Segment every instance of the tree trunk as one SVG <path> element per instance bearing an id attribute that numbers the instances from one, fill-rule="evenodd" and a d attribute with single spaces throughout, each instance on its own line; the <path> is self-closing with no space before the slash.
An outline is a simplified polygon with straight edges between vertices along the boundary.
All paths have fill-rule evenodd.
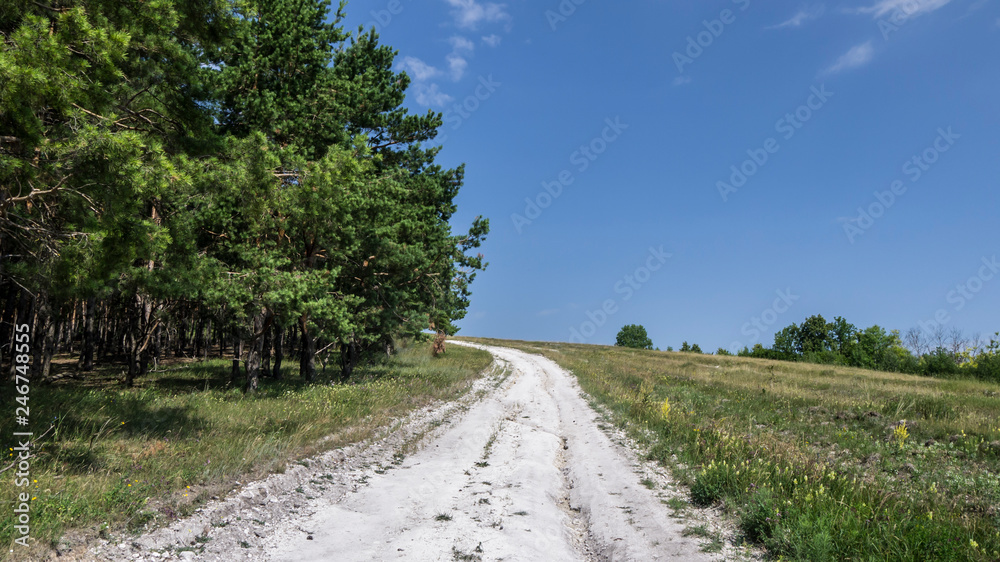
<path id="1" fill-rule="evenodd" d="M 34 356 L 34 371 L 40 378 L 45 379 L 51 374 L 51 361 L 55 351 L 57 322 L 52 313 L 53 309 L 46 296 L 40 296 L 36 317 L 38 318 L 36 336 L 33 342 Z"/>
<path id="2" fill-rule="evenodd" d="M 95 327 L 96 347 L 95 351 L 97 361 L 102 361 L 104 358 L 106 349 L 107 327 L 107 311 L 108 305 L 105 301 L 101 307 L 102 311 L 101 320 L 98 326 Z"/>
<path id="3" fill-rule="evenodd" d="M 205 320 L 203 311 L 199 311 L 194 334 L 194 357 L 202 357 L 204 352 L 205 344 L 204 340 L 205 328 Z"/>
<path id="4" fill-rule="evenodd" d="M 65 318 L 62 310 L 59 311 L 59 320 L 56 326 L 54 338 L 54 347 L 56 352 L 67 352 L 71 353 L 71 349 L 69 343 L 72 337 L 72 317 L 75 311 L 75 305 L 70 311 L 70 318 Z"/>
<path id="5" fill-rule="evenodd" d="M 226 347 L 226 339 L 223 326 L 224 322 L 220 320 L 217 327 L 217 338 L 219 342 L 219 357 L 224 359 Z"/>
<path id="6" fill-rule="evenodd" d="M 360 354 L 359 346 L 356 341 L 352 338 L 349 342 L 340 346 L 341 374 L 340 379 L 342 383 L 347 382 L 352 374 L 354 369 L 358 362 Z"/>
<path id="7" fill-rule="evenodd" d="M 135 379 L 139 376 L 139 360 L 138 353 L 131 350 L 137 350 L 139 345 L 138 329 L 130 330 L 127 336 L 129 351 L 126 356 L 126 360 L 128 365 L 125 382 L 125 386 L 129 388 L 133 387 Z"/>
<path id="8" fill-rule="evenodd" d="M 309 383 L 315 382 L 316 375 L 315 358 L 315 339 L 309 330 L 308 323 L 308 319 L 306 315 L 302 315 L 300 319 L 301 342 L 300 359 L 300 376 Z"/>
<path id="9" fill-rule="evenodd" d="M 17 322 L 17 298 L 20 291 L 12 285 L 14 284 L 5 283 L 0 284 L 6 296 L 4 303 L 3 310 L 0 314 L 0 368 L 12 378 L 14 371 L 13 351 L 14 341 L 14 327 Z M 11 357 L 9 364 L 7 359 Z"/>
<path id="10" fill-rule="evenodd" d="M 202 343 L 203 347 L 202 352 L 202 359 L 207 360 L 209 356 L 211 345 L 211 340 L 210 336 L 212 329 L 213 324 L 211 318 L 205 320 L 205 327 L 202 333 Z"/>
<path id="11" fill-rule="evenodd" d="M 186 346 L 188 342 L 189 321 L 188 320 L 187 315 L 183 315 L 178 329 L 176 348 L 174 353 L 175 357 L 183 357 L 187 355 L 186 351 Z"/>
<path id="12" fill-rule="evenodd" d="M 433 342 L 432 349 L 433 355 L 437 356 L 445 352 L 445 344 L 447 336 L 445 332 L 441 331 L 438 331 Z"/>
<path id="13" fill-rule="evenodd" d="M 237 336 L 234 336 L 233 343 L 233 350 L 234 352 L 232 362 L 230 383 L 234 385 L 236 384 L 240 377 L 240 365 L 242 354 L 243 343 L 242 339 Z"/>
<path id="14" fill-rule="evenodd" d="M 96 297 L 92 295 L 87 298 L 85 305 L 85 312 L 83 338 L 80 360 L 78 364 L 79 368 L 83 371 L 89 371 L 93 370 L 94 364 L 94 338 L 95 340 L 94 328 Z"/>
<path id="15" fill-rule="evenodd" d="M 261 369 L 265 377 L 271 375 L 271 368 L 272 344 L 274 327 L 273 324 L 273 314 L 268 310 L 267 315 L 266 327 L 262 336 L 261 357 Z"/>
<path id="16" fill-rule="evenodd" d="M 67 327 L 64 353 L 73 354 L 78 325 L 78 315 L 79 303 L 75 298 L 72 305 L 70 318 L 67 323 Z"/>
<path id="17" fill-rule="evenodd" d="M 251 393 L 256 391 L 258 387 L 261 364 L 261 358 L 263 349 L 265 326 L 265 311 L 262 310 L 253 316 L 252 325 L 252 332 L 253 338 L 250 343 L 246 364 L 246 381 L 244 389 L 244 393 Z"/>
<path id="18" fill-rule="evenodd" d="M 132 387 L 136 378 L 145 375 L 148 371 L 148 366 L 159 327 L 159 322 L 155 319 L 153 301 L 149 296 L 139 294 L 134 297 L 135 310 L 131 311 L 126 307 L 125 313 L 133 316 L 126 327 L 127 333 L 124 339 L 127 340 L 126 352 L 128 365 L 128 371 L 126 377 L 126 387 Z"/>
<path id="19" fill-rule="evenodd" d="M 14 325 L 27 324 L 29 327 L 29 334 L 33 324 L 33 306 L 34 300 L 27 291 L 21 289 L 14 319 Z M 9 378 L 13 379 L 16 373 L 16 364 L 13 358 L 13 346 L 11 348 L 9 367 Z M 13 329 L 11 332 L 11 345 L 13 345 L 13 339 L 16 333 Z"/>
<path id="20" fill-rule="evenodd" d="M 274 360 L 272 370 L 272 377 L 276 380 L 281 380 L 282 378 L 281 368 L 284 355 L 284 338 L 285 329 L 276 325 L 274 328 L 275 333 L 274 344 Z"/>
<path id="21" fill-rule="evenodd" d="M 157 368 L 159 360 L 162 358 L 162 353 L 163 347 L 162 343 L 163 331 L 162 325 L 157 325 L 153 338 L 153 344 L 151 353 L 147 354 L 147 363 L 149 358 L 153 359 L 154 369 Z"/>

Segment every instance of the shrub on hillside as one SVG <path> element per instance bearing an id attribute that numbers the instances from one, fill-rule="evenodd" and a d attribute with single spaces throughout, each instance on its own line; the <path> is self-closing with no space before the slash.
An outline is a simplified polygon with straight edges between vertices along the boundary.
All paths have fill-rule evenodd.
<path id="1" fill-rule="evenodd" d="M 980 379 L 1000 383 L 1000 340 L 996 339 L 992 339 L 986 350 L 975 358 L 975 376 Z M 1000 333 L 996 334 L 1000 338 Z"/>
<path id="2" fill-rule="evenodd" d="M 640 325 L 626 325 L 618 332 L 615 346 L 652 350 L 654 345 L 648 336 L 645 328 Z"/>
<path id="3" fill-rule="evenodd" d="M 955 357 L 952 353 L 943 348 L 938 348 L 932 353 L 925 354 L 920 361 L 920 373 L 925 375 L 938 377 L 943 376 L 953 376 L 958 374 L 960 369 Z"/>

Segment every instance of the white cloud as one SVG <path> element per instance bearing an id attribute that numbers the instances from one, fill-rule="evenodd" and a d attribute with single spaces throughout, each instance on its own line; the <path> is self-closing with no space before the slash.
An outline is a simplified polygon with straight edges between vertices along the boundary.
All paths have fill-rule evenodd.
<path id="1" fill-rule="evenodd" d="M 468 65 L 468 61 L 463 57 L 454 53 L 453 53 L 446 56 L 452 80 L 459 81 L 463 76 Z"/>
<path id="2" fill-rule="evenodd" d="M 691 83 L 692 79 L 690 76 L 685 76 L 677 76 L 672 82 L 673 86 L 680 86 L 685 85 Z"/>
<path id="3" fill-rule="evenodd" d="M 427 84 L 416 84 L 414 88 L 416 101 L 420 104 L 426 106 L 443 106 L 453 101 L 452 97 L 440 91 L 438 84 L 425 85 Z"/>
<path id="4" fill-rule="evenodd" d="M 441 73 L 438 69 L 425 63 L 421 59 L 411 56 L 405 56 L 397 66 L 402 67 L 415 81 L 424 81 L 437 76 Z"/>
<path id="5" fill-rule="evenodd" d="M 833 65 L 826 69 L 825 73 L 832 74 L 846 70 L 863 66 L 872 60 L 874 52 L 871 40 L 869 42 L 856 46 L 840 57 L 837 60 Z"/>
<path id="6" fill-rule="evenodd" d="M 506 5 L 489 2 L 480 2 L 476 0 L 445 0 L 448 4 L 454 8 L 452 12 L 457 25 L 461 28 L 470 29 L 476 29 L 480 23 L 510 22 L 511 16 L 506 10 Z"/>
<path id="7" fill-rule="evenodd" d="M 494 48 L 499 46 L 502 38 L 498 35 L 494 34 L 490 34 L 492 35 L 482 37 L 482 41 L 487 45 Z"/>
<path id="8" fill-rule="evenodd" d="M 559 313 L 561 309 L 545 309 L 540 311 L 535 314 L 539 317 L 543 317 L 548 316 Z"/>
<path id="9" fill-rule="evenodd" d="M 816 19 L 822 16 L 825 10 L 823 4 L 802 9 L 790 18 L 776 25 L 770 27 L 767 29 L 778 29 L 792 27 L 799 27 L 808 21 Z"/>
<path id="10" fill-rule="evenodd" d="M 428 81 L 443 74 L 439 69 L 424 62 L 418 58 L 406 55 L 396 66 L 405 71 L 413 80 L 412 90 L 418 104 L 425 106 L 443 106 L 452 101 L 452 97 L 440 91 L 438 84 L 434 83 L 428 83 Z M 464 58 L 460 62 L 454 62 L 449 59 L 449 68 L 453 77 L 457 66 L 461 66 L 460 72 L 464 72 Z"/>
<path id="11" fill-rule="evenodd" d="M 473 42 L 461 36 L 452 36 L 449 41 L 452 45 L 455 52 L 473 52 L 475 47 Z"/>
<path id="12" fill-rule="evenodd" d="M 914 17 L 926 13 L 932 12 L 950 3 L 952 0 L 879 0 L 873 5 L 868 7 L 858 8 L 855 12 L 863 14 L 872 14 L 874 18 L 879 18 L 891 12 L 900 12 L 908 17 Z"/>
<path id="13" fill-rule="evenodd" d="M 450 73 L 452 80 L 457 81 L 462 78 L 468 66 L 467 56 L 473 55 L 475 47 L 473 42 L 461 36 L 453 36 L 449 40 L 453 48 L 453 52 L 446 56 Z"/>

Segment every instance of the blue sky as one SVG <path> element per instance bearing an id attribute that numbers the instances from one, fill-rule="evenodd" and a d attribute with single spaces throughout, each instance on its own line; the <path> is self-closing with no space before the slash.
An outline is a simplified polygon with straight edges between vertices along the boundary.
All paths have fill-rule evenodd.
<path id="1" fill-rule="evenodd" d="M 766 2 L 755 0 L 601 2 L 594 0 L 486 1 L 474 0 L 354 0 L 347 6 L 348 26 L 375 25 L 383 41 L 399 50 L 398 65 L 414 79 L 406 104 L 415 112 L 444 112 L 442 165 L 468 165 L 454 228 L 463 230 L 476 214 L 490 217 L 492 230 L 484 250 L 491 266 L 476 279 L 469 315 L 460 323 L 462 335 L 611 344 L 622 324 L 642 323 L 660 349 L 690 341 L 707 350 L 770 342 L 775 330 L 813 314 L 844 317 L 861 328 L 874 324 L 901 330 L 932 322 L 986 336 L 1000 329 L 1000 221 L 1000 64 L 1000 3 L 981 0 L 859 0 L 840 2 Z"/>

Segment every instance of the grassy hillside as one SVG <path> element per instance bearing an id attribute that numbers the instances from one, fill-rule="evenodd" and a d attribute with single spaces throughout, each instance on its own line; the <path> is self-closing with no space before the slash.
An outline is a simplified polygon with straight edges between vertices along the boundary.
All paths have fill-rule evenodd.
<path id="1" fill-rule="evenodd" d="M 121 390 L 120 370 L 108 369 L 82 380 L 67 380 L 53 385 L 33 384 L 31 391 L 31 413 L 38 426 L 33 428 L 37 436 L 52 422 L 56 428 L 45 437 L 32 462 L 31 536 L 35 545 L 31 553 L 12 543 L 14 537 L 12 509 L 0 512 L 0 559 L 26 560 L 40 555 L 47 547 L 57 545 L 66 530 L 83 536 L 127 529 L 137 530 L 184 516 L 210 497 L 232 490 L 235 481 L 261 477 L 297 459 L 367 438 L 400 416 L 439 399 L 452 400 L 463 393 L 492 360 L 486 352 L 452 345 L 441 357 L 431 358 L 429 343 L 404 349 L 390 362 L 358 370 L 355 384 L 332 386 L 302 384 L 290 366 L 284 382 L 264 381 L 259 392 L 251 397 L 228 387 L 229 361 L 218 360 L 188 364 L 141 378 L 134 389 Z M 8 484 L 0 487 L 2 505 L 11 506 L 20 489 Z M 0 418 L 0 435 L 10 436 L 14 428 L 10 417 Z M 3 439 L 7 458 L 16 445 Z M 320 444 L 321 437 L 334 436 Z"/>
<path id="2" fill-rule="evenodd" d="M 999 560 L 1000 548 L 1000 386 L 969 380 L 944 380 L 848 368 L 731 357 L 633 350 L 613 347 L 489 340 L 474 340 L 543 354 L 576 374 L 584 390 L 614 413 L 615 418 L 651 450 L 650 456 L 673 468 L 675 475 L 691 488 L 692 501 L 698 504 L 720 503 L 738 519 L 747 539 L 762 544 L 777 557 L 792 560 Z"/>

